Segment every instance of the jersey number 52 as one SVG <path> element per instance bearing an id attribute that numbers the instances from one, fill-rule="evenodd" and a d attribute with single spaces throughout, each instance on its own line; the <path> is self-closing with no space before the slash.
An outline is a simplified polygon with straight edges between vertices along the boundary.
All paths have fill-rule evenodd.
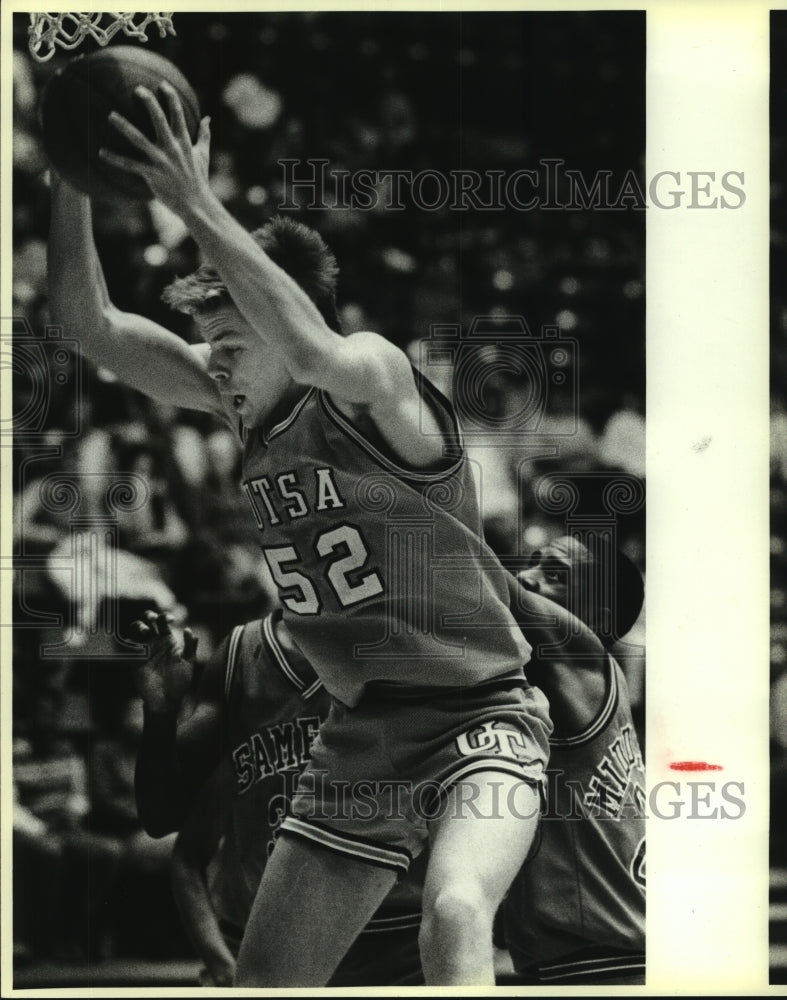
<path id="1" fill-rule="evenodd" d="M 313 543 L 314 552 L 326 580 L 342 607 L 348 607 L 383 593 L 383 583 L 376 570 L 364 571 L 369 558 L 368 548 L 358 529 L 348 523 L 318 534 Z M 280 592 L 283 604 L 292 611 L 301 615 L 318 615 L 324 604 L 312 579 L 302 571 L 304 560 L 293 545 L 265 547 L 264 554 L 273 578 Z"/>

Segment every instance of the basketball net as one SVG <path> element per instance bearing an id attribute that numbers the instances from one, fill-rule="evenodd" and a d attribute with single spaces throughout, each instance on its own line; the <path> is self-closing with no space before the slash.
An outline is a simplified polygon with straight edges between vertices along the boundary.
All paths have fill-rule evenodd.
<path id="1" fill-rule="evenodd" d="M 37 62 L 45 62 L 52 58 L 57 47 L 69 50 L 76 49 L 88 35 L 103 47 L 120 31 L 143 42 L 147 41 L 146 31 L 152 23 L 157 27 L 161 38 L 175 33 L 172 23 L 173 13 L 30 13 L 29 42 L 30 53 Z"/>

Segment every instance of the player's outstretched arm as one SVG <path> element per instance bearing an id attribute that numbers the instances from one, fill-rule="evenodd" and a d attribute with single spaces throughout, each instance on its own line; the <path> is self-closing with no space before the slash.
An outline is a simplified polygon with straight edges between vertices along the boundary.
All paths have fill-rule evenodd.
<path id="1" fill-rule="evenodd" d="M 138 640 L 150 644 L 150 658 L 140 669 L 140 687 L 144 712 L 143 733 L 136 760 L 135 791 L 139 818 L 150 836 L 160 837 L 179 829 L 188 814 L 197 791 L 215 766 L 221 753 L 223 729 L 222 705 L 220 699 L 220 679 L 213 678 L 219 667 L 211 660 L 202 676 L 194 710 L 184 721 L 180 717 L 186 696 L 192 686 L 196 640 L 187 629 L 181 637 L 171 631 L 169 616 L 149 611 L 144 614 L 145 621 L 136 623 Z"/>
<path id="2" fill-rule="evenodd" d="M 52 170 L 52 199 L 48 263 L 50 310 L 53 322 L 62 325 L 66 332 L 80 341 L 84 354 L 94 363 L 110 369 L 126 384 L 154 398 L 187 408 L 211 412 L 226 417 L 215 386 L 208 374 L 204 357 L 173 333 L 144 317 L 119 310 L 111 302 L 93 237 L 90 198 L 72 188 Z"/>
<path id="3" fill-rule="evenodd" d="M 565 737 L 582 732 L 596 717 L 603 705 L 607 690 L 607 656 L 600 639 L 582 622 L 562 606 L 522 587 L 512 575 L 507 574 L 511 611 L 525 637 L 533 649 L 532 659 L 525 667 L 526 676 L 531 683 L 542 689 L 550 704 L 550 712 L 557 736 Z"/>
<path id="4" fill-rule="evenodd" d="M 603 654 L 603 646 L 592 630 L 564 607 L 526 588 L 510 573 L 506 573 L 511 612 L 533 648 L 534 655 L 538 655 L 540 650 L 549 650 L 551 658 L 584 659 Z"/>
<path id="5" fill-rule="evenodd" d="M 188 937 L 205 965 L 200 975 L 200 985 L 232 986 L 235 967 L 235 960 L 222 935 L 207 885 L 207 868 L 218 848 L 221 837 L 225 830 L 230 806 L 232 790 L 231 778 L 226 761 L 222 761 L 212 774 L 195 799 L 190 812 L 179 832 L 172 855 L 171 878 L 174 896 Z"/>

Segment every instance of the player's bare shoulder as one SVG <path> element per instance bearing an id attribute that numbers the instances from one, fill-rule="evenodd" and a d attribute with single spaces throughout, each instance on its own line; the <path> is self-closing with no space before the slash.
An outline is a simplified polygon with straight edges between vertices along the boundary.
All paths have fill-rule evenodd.
<path id="1" fill-rule="evenodd" d="M 341 410 L 361 428 L 372 426 L 407 464 L 414 467 L 429 467 L 443 459 L 445 438 L 450 426 L 445 415 L 436 411 L 434 401 L 422 391 L 418 377 L 404 351 L 381 335 L 370 331 L 361 331 L 343 338 L 342 348 L 348 367 L 354 369 L 360 381 L 349 398 L 334 400 Z"/>

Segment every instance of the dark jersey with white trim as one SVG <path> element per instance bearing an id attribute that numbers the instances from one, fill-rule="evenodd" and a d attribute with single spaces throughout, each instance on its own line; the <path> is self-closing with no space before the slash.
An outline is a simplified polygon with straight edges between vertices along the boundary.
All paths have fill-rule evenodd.
<path id="1" fill-rule="evenodd" d="M 330 698 L 310 666 L 294 649 L 284 647 L 277 629 L 278 612 L 263 619 L 234 629 L 226 646 L 225 697 L 227 725 L 227 744 L 233 765 L 234 790 L 227 828 L 210 870 L 211 897 L 222 926 L 242 933 L 279 826 L 287 813 L 299 772 L 310 757 L 310 745 L 329 709 Z M 397 884 L 381 906 L 367 930 L 375 932 L 417 925 L 420 920 L 420 899 L 422 883 L 416 875 Z"/>
<path id="2" fill-rule="evenodd" d="M 645 917 L 645 769 L 633 722 L 625 678 L 612 656 L 607 656 L 607 698 L 598 716 L 583 733 L 567 738 L 552 736 L 548 781 L 549 809 L 541 824 L 540 841 L 533 857 L 523 867 L 508 894 L 505 913 L 508 942 L 517 971 L 527 971 L 536 981 L 554 982 L 626 972 L 644 972 Z"/>
<path id="3" fill-rule="evenodd" d="M 227 830 L 220 846 L 212 889 L 217 910 L 222 919 L 243 929 L 280 823 L 299 772 L 310 757 L 310 745 L 328 711 L 330 699 L 311 668 L 298 657 L 288 656 L 276 637 L 271 615 L 263 620 L 236 627 L 229 637 L 226 660 L 225 691 L 228 747 L 234 779 L 234 791 Z"/>
<path id="4" fill-rule="evenodd" d="M 462 450 L 459 430 L 450 405 L 426 379 L 415 373 L 424 406 L 430 407 L 442 431 L 445 457 L 435 469 L 411 469 L 393 454 L 370 423 L 362 429 L 347 418 L 324 391 L 308 390 L 288 417 L 269 431 L 257 428 L 246 432 L 243 463 L 243 487 L 254 512 L 265 557 L 280 594 L 284 616 L 293 638 L 332 695 L 350 707 L 356 705 L 368 684 L 396 689 L 461 687 L 524 679 L 523 668 L 531 652 L 510 612 L 508 590 L 502 567 L 483 539 L 482 524 L 474 480 Z"/>

